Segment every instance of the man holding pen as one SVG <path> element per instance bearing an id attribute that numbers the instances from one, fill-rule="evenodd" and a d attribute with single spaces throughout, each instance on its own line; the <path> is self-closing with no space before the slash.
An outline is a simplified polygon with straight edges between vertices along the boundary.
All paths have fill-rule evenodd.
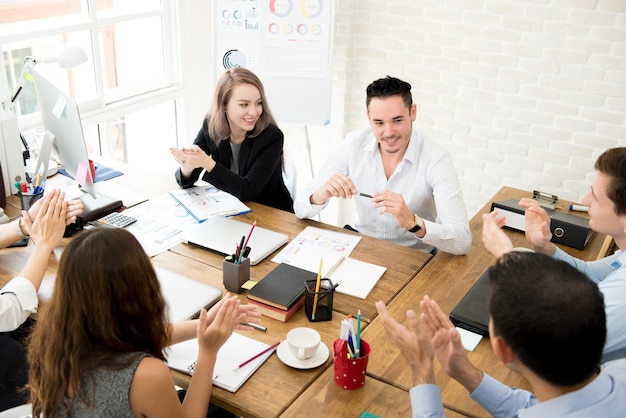
<path id="1" fill-rule="evenodd" d="M 366 91 L 366 105 L 370 128 L 349 134 L 329 157 L 309 186 L 299 192 L 294 203 L 295 215 L 300 218 L 316 216 L 332 198 L 354 199 L 358 218 L 355 228 L 361 233 L 425 252 L 431 252 L 436 249 L 453 254 L 466 254 L 471 244 L 471 234 L 460 186 L 451 156 L 444 149 L 412 128 L 417 114 L 417 105 L 413 103 L 410 84 L 394 77 L 387 77 L 371 82 Z"/>

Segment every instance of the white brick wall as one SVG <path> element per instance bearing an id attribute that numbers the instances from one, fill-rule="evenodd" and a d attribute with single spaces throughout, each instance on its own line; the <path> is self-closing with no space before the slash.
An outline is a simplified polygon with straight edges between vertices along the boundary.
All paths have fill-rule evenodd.
<path id="1" fill-rule="evenodd" d="M 332 118 L 329 127 L 309 127 L 313 164 L 316 170 L 334 143 L 341 140 L 347 131 L 367 127 L 363 91 L 371 81 L 389 74 L 410 81 L 419 110 L 415 127 L 451 151 L 461 181 L 469 216 L 473 216 L 503 184 L 530 190 L 539 189 L 576 202 L 589 189 L 594 160 L 606 148 L 626 145 L 626 0 L 337 0 L 333 62 Z M 302 127 L 284 126 L 287 136 L 287 154 L 294 159 L 307 157 L 302 151 Z M 342 224 L 352 219 L 350 209 L 334 213 L 328 208 L 322 219 Z M 308 162 L 299 165 L 299 186 L 304 186 L 310 178 Z"/>

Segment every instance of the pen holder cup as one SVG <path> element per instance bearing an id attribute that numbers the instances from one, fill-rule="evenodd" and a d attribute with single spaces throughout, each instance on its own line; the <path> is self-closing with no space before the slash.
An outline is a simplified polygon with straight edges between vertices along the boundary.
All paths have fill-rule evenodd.
<path id="1" fill-rule="evenodd" d="M 353 390 L 358 389 L 364 386 L 366 374 L 367 365 L 370 351 L 370 347 L 368 343 L 362 339 L 360 341 L 360 355 L 356 358 L 348 358 L 348 341 L 341 339 L 336 339 L 333 344 L 334 368 L 334 380 L 336 385 L 347 390 Z"/>
<path id="2" fill-rule="evenodd" d="M 244 258 L 240 264 L 225 260 L 223 262 L 223 284 L 227 291 L 238 293 L 238 294 L 242 292 L 242 285 L 250 279 L 250 258 Z"/>
<path id="3" fill-rule="evenodd" d="M 313 322 L 328 321 L 332 320 L 333 304 L 333 298 L 334 294 L 333 285 L 330 279 L 321 279 L 319 292 L 317 292 L 317 302 L 315 299 L 316 292 L 315 291 L 317 280 L 309 280 L 305 281 L 305 312 L 309 322 Z M 315 314 L 313 314 L 313 307 L 316 302 Z"/>
<path id="4" fill-rule="evenodd" d="M 43 189 L 40 193 L 24 192 L 20 192 L 19 195 L 21 203 L 21 209 L 27 211 L 40 199 L 45 195 Z"/>

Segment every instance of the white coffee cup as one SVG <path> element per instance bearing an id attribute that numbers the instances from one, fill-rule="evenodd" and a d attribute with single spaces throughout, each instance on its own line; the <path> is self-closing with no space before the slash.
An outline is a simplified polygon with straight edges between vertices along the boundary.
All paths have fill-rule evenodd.
<path id="1" fill-rule="evenodd" d="M 288 332 L 287 337 L 288 346 L 293 354 L 297 359 L 304 360 L 310 358 L 317 352 L 321 339 L 320 334 L 312 328 L 302 327 L 295 328 Z"/>

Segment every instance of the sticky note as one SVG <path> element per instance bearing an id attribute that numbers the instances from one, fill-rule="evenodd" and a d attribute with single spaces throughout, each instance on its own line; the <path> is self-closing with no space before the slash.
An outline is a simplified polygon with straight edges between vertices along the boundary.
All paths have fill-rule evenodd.
<path id="1" fill-rule="evenodd" d="M 59 95 L 55 104 L 52 111 L 53 114 L 56 118 L 61 119 L 61 118 L 66 119 L 66 112 L 67 100 L 65 96 L 61 95 Z"/>
<path id="2" fill-rule="evenodd" d="M 91 177 L 91 175 L 90 171 L 85 163 L 81 162 L 79 162 L 77 167 L 75 180 L 80 184 L 83 185 L 87 184 L 87 176 Z"/>

